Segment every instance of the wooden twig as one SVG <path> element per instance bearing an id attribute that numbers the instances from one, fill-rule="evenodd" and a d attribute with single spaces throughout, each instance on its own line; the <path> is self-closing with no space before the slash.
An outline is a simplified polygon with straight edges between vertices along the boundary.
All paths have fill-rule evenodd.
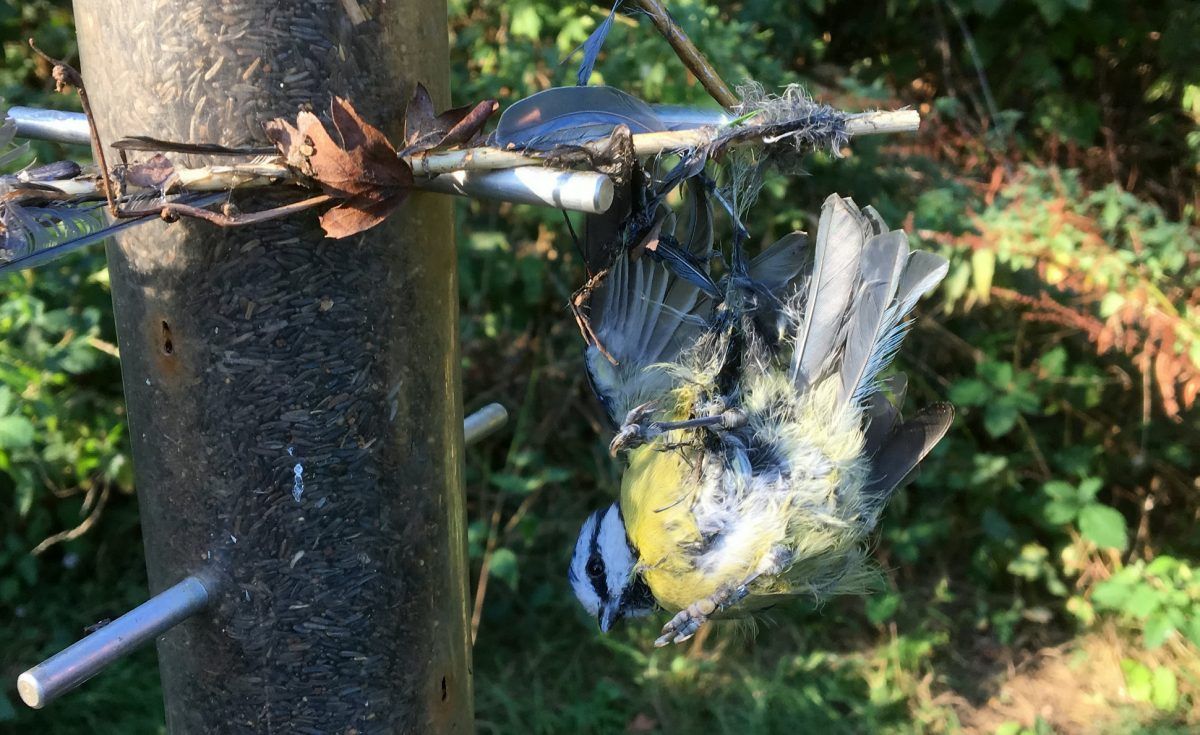
<path id="1" fill-rule="evenodd" d="M 972 60 L 986 105 L 989 118 L 989 125 L 994 126 L 999 114 L 982 61 L 977 49 L 972 35 L 958 6 L 951 0 L 942 0 L 954 18 L 963 36 L 964 44 Z"/>
<path id="2" fill-rule="evenodd" d="M 491 516 L 489 530 L 473 603 L 472 615 L 470 622 L 471 643 L 475 644 L 482 617 L 484 603 L 490 575 L 490 563 L 498 543 L 498 534 L 502 503 L 502 495 L 498 492 Z"/>
<path id="3" fill-rule="evenodd" d="M 417 154 L 406 158 L 415 173 L 426 176 L 465 170 L 491 170 L 543 164 L 542 158 L 517 151 L 486 147 L 456 151 Z M 683 130 L 637 134 L 632 136 L 634 151 L 640 157 L 694 148 L 712 142 L 722 130 L 713 126 Z M 846 119 L 846 132 L 852 136 L 916 131 L 920 123 L 920 114 L 914 110 L 900 110 L 857 113 Z"/>
<path id="4" fill-rule="evenodd" d="M 731 110 L 741 102 L 725 83 L 712 65 L 684 32 L 659 0 L 635 0 L 636 4 L 649 16 L 660 33 L 666 39 L 685 66 L 694 74 L 710 95 L 726 110 Z"/>
<path id="5" fill-rule="evenodd" d="M 248 213 L 231 215 L 185 204 L 169 203 L 160 208 L 163 218 L 174 216 L 185 216 L 204 220 L 222 227 L 233 227 L 255 224 L 287 216 L 332 201 L 332 196 L 323 194 L 294 203 L 266 210 Z"/>
<path id="6" fill-rule="evenodd" d="M 587 344 L 595 346 L 600 353 L 614 366 L 620 364 L 606 348 L 592 327 L 589 317 L 584 309 L 592 293 L 607 276 L 610 271 L 606 268 L 593 275 L 576 291 L 572 295 L 570 302 L 570 309 L 582 336 Z"/>
<path id="7" fill-rule="evenodd" d="M 78 538 L 89 531 L 100 518 L 110 494 L 110 486 L 106 483 L 103 487 L 96 504 L 87 517 L 78 525 L 71 529 L 54 534 L 44 539 L 30 551 L 31 555 L 38 556 L 56 544 Z"/>
<path id="8" fill-rule="evenodd" d="M 183 203 L 169 203 L 152 209 L 124 210 L 114 194 L 114 181 L 121 180 L 123 194 L 222 191 L 274 185 L 311 186 L 313 182 L 285 164 L 282 158 L 197 168 L 167 167 L 164 180 L 133 176 L 137 167 L 125 165 L 114 171 L 104 169 L 99 176 L 41 182 L 28 193 L 58 200 L 65 198 L 84 200 L 102 195 L 115 218 L 138 218 L 157 214 L 167 219 L 181 215 L 201 219 L 226 228 L 265 222 L 336 200 L 333 196 L 321 195 L 264 211 L 230 214 Z M 553 196 L 538 195 L 537 200 L 587 212 L 604 212 L 611 203 L 611 183 L 600 174 L 548 168 L 548 163 L 589 168 L 606 155 L 609 141 L 601 139 L 569 152 L 531 153 L 487 147 L 437 153 L 425 153 L 403 157 L 417 175 L 415 187 L 463 194 L 466 184 L 441 188 L 447 175 L 479 172 L 479 192 L 535 191 L 533 182 L 496 182 L 492 187 L 483 187 L 485 177 L 504 176 L 499 172 L 523 167 L 544 166 L 550 181 L 539 181 L 536 191 L 552 190 Z M 775 138 L 765 137 L 770 125 L 759 129 L 716 126 L 634 135 L 628 139 L 635 155 L 643 157 L 701 148 L 716 143 L 729 146 L 769 143 L 789 135 L 787 123 L 780 123 L 783 133 L 771 133 Z M 850 136 L 911 131 L 917 130 L 921 118 L 915 110 L 900 110 L 843 115 L 843 132 Z M 586 341 L 596 346 L 607 360 L 617 363 L 590 327 L 584 308 L 590 289 L 586 286 L 572 296 L 571 310 Z M 561 178 L 595 176 L 608 186 L 608 194 L 592 180 L 573 188 Z M 88 116 L 90 136 L 98 153 L 102 150 L 92 117 Z M 64 65 L 57 74 L 70 83 L 77 83 L 77 74 Z M 100 152 L 101 169 L 107 164 Z"/>
<path id="9" fill-rule="evenodd" d="M 166 192 L 185 191 L 198 192 L 221 191 L 271 185 L 278 183 L 297 185 L 305 182 L 278 158 L 273 161 L 204 166 L 197 168 L 176 167 L 165 185 Z M 488 147 L 479 147 L 454 151 L 418 154 L 404 157 L 418 177 L 416 188 L 423 188 L 425 181 L 434 176 L 462 172 L 474 172 L 546 165 L 546 160 L 539 155 Z M 698 147 L 713 141 L 719 133 L 719 128 L 705 127 L 683 130 L 632 135 L 633 147 L 637 156 L 650 156 Z M 917 131 L 921 118 L 915 110 L 898 110 L 860 113 L 847 118 L 846 129 L 851 136 Z M 95 180 L 79 179 L 40 182 L 43 187 L 52 188 L 68 196 L 84 198 L 104 193 Z M 152 191 L 127 185 L 128 192 Z"/>
<path id="10" fill-rule="evenodd" d="M 270 185 L 274 183 L 299 183 L 299 179 L 294 172 L 281 161 L 207 166 L 199 168 L 186 168 L 176 167 L 166 187 L 168 192 L 178 189 L 193 191 L 217 191 L 229 189 Z"/>

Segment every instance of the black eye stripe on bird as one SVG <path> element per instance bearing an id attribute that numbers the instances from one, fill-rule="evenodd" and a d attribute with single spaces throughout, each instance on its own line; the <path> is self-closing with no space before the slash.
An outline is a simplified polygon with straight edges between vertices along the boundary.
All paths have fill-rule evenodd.
<path id="1" fill-rule="evenodd" d="M 590 516 L 576 549 L 579 564 L 599 553 L 605 572 L 577 594 L 606 630 L 617 620 L 649 613 L 659 606 L 676 613 L 656 644 L 685 641 L 713 614 L 738 615 L 774 604 L 780 596 L 825 597 L 864 589 L 873 572 L 863 550 L 889 497 L 944 434 L 954 413 L 947 404 L 935 404 L 906 421 L 899 418 L 905 383 L 901 374 L 881 379 L 906 334 L 909 312 L 946 275 L 947 262 L 937 254 L 910 251 L 905 233 L 889 230 L 876 212 L 834 194 L 824 204 L 811 254 L 804 233 L 789 234 L 751 260 L 742 255 L 737 237 L 729 271 L 717 281 L 708 269 L 714 258 L 710 183 L 700 173 L 686 180 L 685 223 L 665 210 L 663 190 L 625 192 L 610 214 L 628 226 L 588 226 L 588 232 L 625 233 L 608 243 L 585 243 L 591 272 L 609 271 L 590 293 L 588 318 L 597 343 L 587 345 L 585 359 L 590 381 L 619 430 L 611 448 L 629 457 L 618 505 Z M 741 213 L 726 200 L 721 204 L 735 217 Z M 643 247 L 655 257 L 639 257 Z"/>

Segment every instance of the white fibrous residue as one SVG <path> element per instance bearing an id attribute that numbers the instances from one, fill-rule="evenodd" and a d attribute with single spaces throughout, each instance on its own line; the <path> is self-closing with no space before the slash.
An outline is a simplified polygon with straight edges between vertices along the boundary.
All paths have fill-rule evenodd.
<path id="1" fill-rule="evenodd" d="M 304 480 L 303 475 L 304 469 L 302 464 L 298 462 L 293 467 L 294 478 L 293 481 L 292 495 L 295 502 L 300 503 L 304 490 Z M 294 451 L 292 447 L 288 447 L 288 454 L 294 457 Z"/>

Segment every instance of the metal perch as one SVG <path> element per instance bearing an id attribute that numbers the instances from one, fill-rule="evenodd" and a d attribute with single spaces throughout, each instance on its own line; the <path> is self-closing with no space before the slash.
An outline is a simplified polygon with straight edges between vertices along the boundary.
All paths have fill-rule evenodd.
<path id="1" fill-rule="evenodd" d="M 37 710 L 89 679 L 108 665 L 165 632 L 180 622 L 203 609 L 208 603 L 214 582 L 205 575 L 198 574 L 185 579 L 38 665 L 19 675 L 17 683 L 18 691 L 24 703 Z"/>

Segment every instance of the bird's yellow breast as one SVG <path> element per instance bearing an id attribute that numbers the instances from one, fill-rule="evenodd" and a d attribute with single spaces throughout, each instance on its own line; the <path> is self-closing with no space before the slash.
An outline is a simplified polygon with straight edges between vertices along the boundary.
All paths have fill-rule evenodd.
<path id="1" fill-rule="evenodd" d="M 671 610 L 678 610 L 699 599 L 715 593 L 720 580 L 696 569 L 684 551 L 702 541 L 690 507 L 696 481 L 688 482 L 693 472 L 679 451 L 657 451 L 651 443 L 629 453 L 630 464 L 623 477 L 621 503 L 627 534 L 638 552 L 640 572 L 660 605 Z"/>

